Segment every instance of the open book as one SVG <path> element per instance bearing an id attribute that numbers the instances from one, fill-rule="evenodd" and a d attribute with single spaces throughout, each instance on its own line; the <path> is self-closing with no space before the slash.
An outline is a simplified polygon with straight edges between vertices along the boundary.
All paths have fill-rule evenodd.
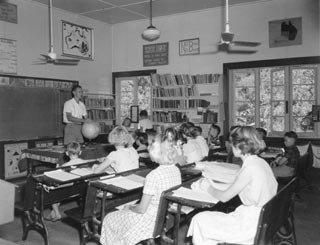
<path id="1" fill-rule="evenodd" d="M 176 190 L 173 191 L 173 196 L 175 196 L 191 200 L 202 202 L 212 203 L 216 203 L 219 201 L 208 193 L 190 189 L 189 188 L 181 187 Z"/>
<path id="2" fill-rule="evenodd" d="M 52 171 L 44 172 L 44 175 L 50 178 L 60 181 L 67 181 L 79 178 L 79 175 L 73 174 L 65 171 L 61 169 L 60 169 Z"/>
<path id="3" fill-rule="evenodd" d="M 132 175 L 124 176 L 119 176 L 114 178 L 110 178 L 102 180 L 99 181 L 99 182 L 110 185 L 113 185 L 121 188 L 127 190 L 137 189 L 138 188 L 143 187 L 145 178 L 134 174 L 130 174 Z"/>

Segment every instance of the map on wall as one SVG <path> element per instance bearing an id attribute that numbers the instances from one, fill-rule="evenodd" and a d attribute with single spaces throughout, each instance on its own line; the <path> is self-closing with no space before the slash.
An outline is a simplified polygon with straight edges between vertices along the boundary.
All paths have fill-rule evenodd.
<path id="1" fill-rule="evenodd" d="M 0 73 L 15 74 L 17 73 L 17 41 L 8 39 L 0 38 Z"/>
<path id="2" fill-rule="evenodd" d="M 92 60 L 93 58 L 93 29 L 87 27 L 81 26 L 74 24 L 68 22 L 62 21 L 62 37 L 63 41 L 62 46 L 62 53 L 67 56 L 73 56 L 84 59 L 88 59 Z"/>

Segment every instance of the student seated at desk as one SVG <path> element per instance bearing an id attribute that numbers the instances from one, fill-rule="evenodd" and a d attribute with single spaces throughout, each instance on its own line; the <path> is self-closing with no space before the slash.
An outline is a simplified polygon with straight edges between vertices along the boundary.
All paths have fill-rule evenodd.
<path id="1" fill-rule="evenodd" d="M 197 134 L 194 129 L 194 127 L 195 127 L 193 123 L 187 122 L 188 123 L 183 123 L 180 127 L 180 129 L 183 135 L 187 140 L 187 143 L 183 144 L 182 149 L 183 147 L 183 155 L 184 155 L 186 159 L 186 163 L 193 163 L 201 160 L 205 157 L 206 157 L 203 153 L 201 146 L 197 140 L 196 141 Z"/>
<path id="2" fill-rule="evenodd" d="M 267 147 L 265 142 L 267 135 L 267 131 L 265 129 L 261 128 L 256 128 L 256 131 L 257 129 L 259 139 L 262 141 L 264 146 L 263 147 L 260 151 L 259 154 L 265 151 L 266 151 Z"/>
<path id="3" fill-rule="evenodd" d="M 243 161 L 243 165 L 238 173 L 236 178 L 229 188 L 223 191 L 216 189 L 210 184 L 210 181 L 204 178 L 200 181 L 199 188 L 203 191 L 207 192 L 222 202 L 227 202 L 238 194 L 243 204 L 236 208 L 234 212 L 228 213 L 206 211 L 195 215 L 191 222 L 188 232 L 188 236 L 192 236 L 194 245 L 216 244 L 220 242 L 247 244 L 253 244 L 254 238 L 256 233 L 260 213 L 262 206 L 270 200 L 277 193 L 277 182 L 268 163 L 263 159 L 258 157 L 255 153 L 259 150 L 262 145 L 261 141 L 257 138 L 257 132 L 253 127 L 243 126 L 232 130 L 230 138 L 233 152 L 236 157 L 240 157 Z"/>
<path id="4" fill-rule="evenodd" d="M 183 165 L 186 163 L 185 157 L 184 157 L 182 148 L 183 142 L 186 142 L 186 140 L 182 139 L 181 140 L 182 136 L 176 129 L 172 127 L 168 127 L 164 132 L 163 141 L 169 142 L 168 143 L 173 145 L 173 146 L 176 150 L 178 154 L 177 161 L 178 164 Z"/>
<path id="5" fill-rule="evenodd" d="M 77 142 L 72 142 L 67 145 L 66 154 L 70 159 L 71 160 L 67 162 L 62 165 L 62 167 L 67 166 L 72 166 L 80 164 L 87 162 L 87 160 L 84 160 L 79 157 L 81 153 L 81 147 L 79 143 Z M 50 214 L 44 219 L 54 222 L 59 221 L 61 218 L 61 214 L 59 209 L 60 203 L 55 203 L 53 204 L 52 205 L 52 210 Z"/>
<path id="6" fill-rule="evenodd" d="M 140 158 L 149 158 L 148 143 L 148 135 L 146 133 L 138 132 L 137 131 L 136 137 L 136 141 L 135 141 L 138 147 L 136 150 Z"/>
<path id="7" fill-rule="evenodd" d="M 153 160 L 161 165 L 149 173 L 146 177 L 141 200 L 139 204 L 126 206 L 123 210 L 114 212 L 109 214 L 104 218 L 101 233 L 100 241 L 102 245 L 133 245 L 144 239 L 152 238 L 157 214 L 159 206 L 160 199 L 162 192 L 174 186 L 181 184 L 181 174 L 179 170 L 175 165 L 176 161 L 177 153 L 174 147 L 169 142 L 165 141 L 163 142 L 157 141 L 150 146 L 150 155 Z"/>
<path id="8" fill-rule="evenodd" d="M 219 137 L 221 130 L 219 126 L 214 124 L 211 124 L 210 128 L 208 133 L 207 144 L 209 147 L 211 149 L 217 146 L 221 146 L 221 143 Z"/>
<path id="9" fill-rule="evenodd" d="M 136 150 L 132 146 L 134 139 L 126 129 L 125 127 L 121 126 L 116 126 L 110 133 L 108 137 L 109 143 L 115 145 L 116 151 L 111 152 L 100 165 L 97 166 L 93 169 L 94 173 L 99 173 L 104 171 L 113 172 L 121 172 L 139 168 L 139 156 Z"/>
<path id="10" fill-rule="evenodd" d="M 298 161 L 300 157 L 300 154 L 298 149 L 296 145 L 296 141 L 298 137 L 296 133 L 294 131 L 290 131 L 285 133 L 284 138 L 285 151 L 283 156 L 278 157 L 270 164 L 272 167 L 273 172 L 276 177 L 290 177 L 296 174 L 295 171 L 297 168 Z"/>
<path id="11" fill-rule="evenodd" d="M 202 128 L 198 126 L 196 126 L 191 129 L 193 130 L 195 135 L 196 135 L 196 140 L 200 146 L 202 151 L 202 155 L 205 157 L 207 157 L 209 152 L 209 148 L 207 142 L 203 136 L 202 135 Z"/>

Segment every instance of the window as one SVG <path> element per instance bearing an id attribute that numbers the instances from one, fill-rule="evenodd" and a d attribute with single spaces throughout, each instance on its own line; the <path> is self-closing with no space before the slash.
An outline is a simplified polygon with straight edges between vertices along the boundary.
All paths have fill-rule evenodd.
<path id="1" fill-rule="evenodd" d="M 117 105 L 119 105 L 118 111 L 117 115 L 118 115 L 119 125 L 126 117 L 130 117 L 130 107 L 133 105 L 138 105 L 140 110 L 146 110 L 150 116 L 151 110 L 151 80 L 150 76 L 139 76 L 135 77 L 126 77 L 118 79 L 116 86 L 117 95 L 118 101 Z"/>
<path id="2" fill-rule="evenodd" d="M 312 110 L 312 105 L 319 104 L 320 99 L 319 88 L 318 89 L 320 65 L 316 64 L 289 65 L 279 66 L 260 66 L 254 67 L 254 62 L 250 62 L 250 66 L 245 69 L 245 64 L 241 64 L 241 68 L 228 69 L 228 76 L 230 79 L 230 103 L 231 107 L 230 116 L 230 125 L 250 125 L 256 127 L 261 127 L 267 130 L 271 136 L 283 136 L 284 132 L 292 130 L 304 137 L 317 137 L 319 130 L 315 127 L 306 127 L 303 123 L 308 115 L 309 116 Z M 236 62 L 231 64 L 235 66 Z"/>

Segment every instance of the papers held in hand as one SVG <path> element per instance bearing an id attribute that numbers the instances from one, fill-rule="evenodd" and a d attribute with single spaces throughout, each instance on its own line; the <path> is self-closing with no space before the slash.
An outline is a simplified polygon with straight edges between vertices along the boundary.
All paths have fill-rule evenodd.
<path id="1" fill-rule="evenodd" d="M 132 175 L 124 176 L 119 176 L 114 178 L 110 178 L 98 181 L 104 184 L 111 185 L 127 190 L 137 189 L 138 188 L 143 187 L 145 178 L 134 174 L 130 174 Z"/>
<path id="2" fill-rule="evenodd" d="M 240 168 L 238 165 L 234 164 L 219 162 L 203 162 L 205 166 L 204 167 L 202 174 L 205 177 L 212 180 L 224 183 L 233 183 L 235 179 Z"/>

